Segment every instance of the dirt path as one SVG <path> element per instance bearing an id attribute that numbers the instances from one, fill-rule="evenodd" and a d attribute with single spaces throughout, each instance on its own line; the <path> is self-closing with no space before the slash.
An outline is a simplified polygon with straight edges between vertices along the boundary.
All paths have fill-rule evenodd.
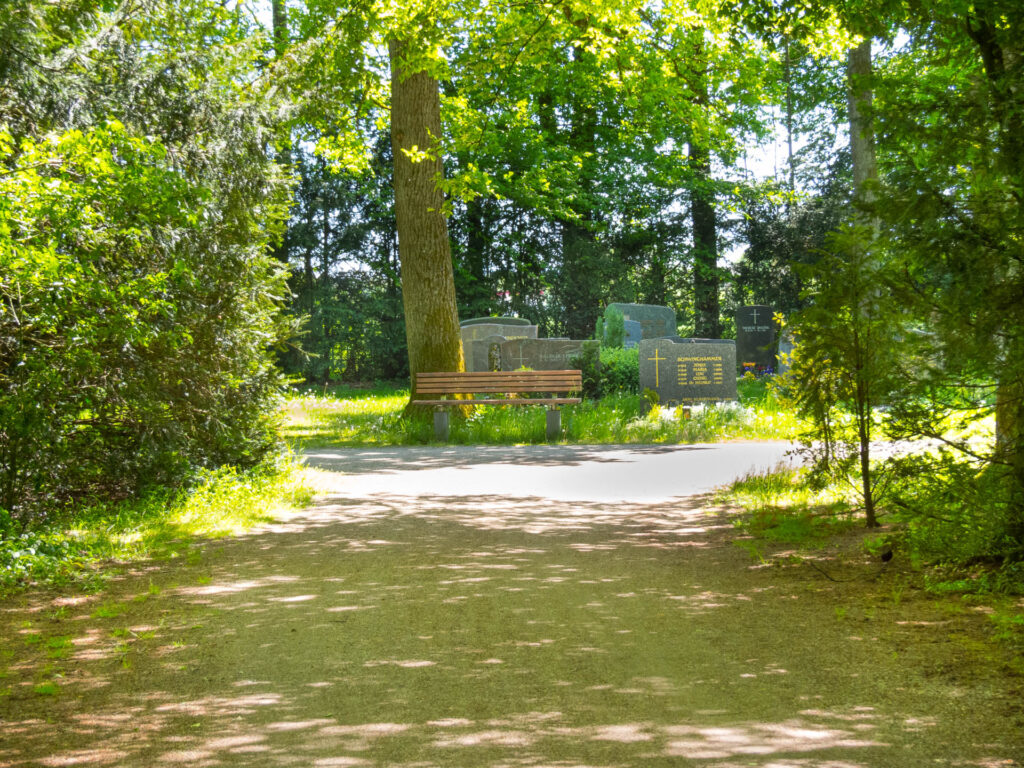
<path id="1" fill-rule="evenodd" d="M 1024 759 L 1020 679 L 1005 677 L 978 629 L 984 618 L 967 609 L 946 609 L 907 587 L 899 571 L 873 563 L 822 564 L 847 581 L 833 582 L 811 567 L 764 568 L 731 541 L 737 535 L 726 514 L 707 507 L 707 496 L 665 498 L 602 481 L 633 464 L 639 480 L 686 475 L 694 449 L 505 449 L 354 451 L 316 461 L 346 466 L 353 475 L 323 475 L 330 493 L 304 513 L 238 539 L 215 541 L 185 560 L 154 563 L 127 576 L 101 597 L 30 594 L 2 607 L 3 653 L 0 706 L 0 765 L 236 766 L 659 766 L 848 768 L 883 766 L 1007 766 Z M 645 475 L 645 457 L 659 466 Z"/>

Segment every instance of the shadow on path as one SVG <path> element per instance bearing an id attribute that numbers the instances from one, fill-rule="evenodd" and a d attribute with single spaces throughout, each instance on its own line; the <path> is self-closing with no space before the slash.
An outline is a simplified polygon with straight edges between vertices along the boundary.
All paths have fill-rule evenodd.
<path id="1" fill-rule="evenodd" d="M 0 699 L 0 765 L 249 766 L 685 766 L 805 768 L 1011 764 L 1022 756 L 1019 724 L 1006 691 L 984 680 L 962 680 L 907 664 L 901 654 L 916 638 L 914 621 L 932 620 L 910 601 L 878 607 L 872 618 L 838 618 L 836 607 L 848 600 L 841 585 L 760 567 L 730 541 L 731 521 L 704 496 L 641 505 L 453 492 L 441 487 L 429 494 L 333 495 L 260 531 L 210 544 L 186 561 L 151 563 L 126 578 L 104 597 L 29 595 L 3 609 L 5 696 Z M 948 660 L 956 649 L 937 643 L 928 653 Z M 405 459 L 382 456 L 365 460 L 372 466 Z M 37 692 L 48 681 L 57 687 L 51 694 Z"/>

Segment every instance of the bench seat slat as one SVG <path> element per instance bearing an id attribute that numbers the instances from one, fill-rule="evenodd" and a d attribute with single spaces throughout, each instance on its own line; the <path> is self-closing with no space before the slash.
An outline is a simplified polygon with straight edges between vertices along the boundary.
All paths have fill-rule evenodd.
<path id="1" fill-rule="evenodd" d="M 581 403 L 581 398 L 514 398 L 510 399 L 502 398 L 481 398 L 483 399 L 463 400 L 446 399 L 440 400 L 414 400 L 410 402 L 414 405 L 435 405 L 458 406 L 501 405 L 573 404 Z"/>
<path id="2" fill-rule="evenodd" d="M 521 387 L 511 387 L 507 385 L 496 384 L 491 386 L 478 386 L 474 387 L 458 386 L 421 386 L 417 388 L 417 394 L 459 394 L 482 393 L 535 393 L 558 392 L 578 391 L 580 386 L 553 386 L 533 385 Z"/>

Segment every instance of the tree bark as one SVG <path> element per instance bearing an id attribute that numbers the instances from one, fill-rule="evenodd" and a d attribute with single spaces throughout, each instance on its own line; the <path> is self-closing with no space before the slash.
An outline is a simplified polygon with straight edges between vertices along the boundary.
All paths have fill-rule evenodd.
<path id="1" fill-rule="evenodd" d="M 272 34 L 275 59 L 282 59 L 287 49 L 289 41 L 286 0 L 272 0 Z M 290 168 L 292 164 L 290 129 L 285 125 L 281 130 L 281 134 L 278 140 L 279 147 L 276 158 L 277 164 L 284 168 Z M 278 260 L 287 264 L 289 261 L 290 253 L 287 220 L 280 240 L 274 247 L 273 253 Z"/>
<path id="2" fill-rule="evenodd" d="M 848 112 L 850 127 L 850 142 L 853 165 L 854 187 L 854 199 L 862 204 L 870 204 L 875 199 L 869 183 L 878 179 L 872 113 L 873 93 L 871 83 L 872 71 L 870 37 L 856 47 L 848 51 L 847 64 L 848 92 Z"/>
<path id="3" fill-rule="evenodd" d="M 691 196 L 691 217 L 693 229 L 693 280 L 695 324 L 694 335 L 699 338 L 721 338 L 720 309 L 720 277 L 718 269 L 717 230 L 715 199 L 711 174 L 711 154 L 699 136 L 699 125 L 691 128 L 689 158 L 694 180 Z M 706 110 L 709 99 L 707 88 L 707 58 L 702 37 L 695 43 L 696 102 L 702 111 Z"/>
<path id="4" fill-rule="evenodd" d="M 444 173 L 438 142 L 441 132 L 439 85 L 436 79 L 425 71 L 407 72 L 404 67 L 406 42 L 391 40 L 389 46 L 392 80 L 391 136 L 393 149 L 395 205 L 407 342 L 412 383 L 412 399 L 416 398 L 415 373 L 431 371 L 463 371 L 464 363 L 458 320 L 450 244 L 444 208 L 444 197 L 436 182 Z M 408 151 L 427 152 L 427 157 L 414 161 L 407 155 Z"/>

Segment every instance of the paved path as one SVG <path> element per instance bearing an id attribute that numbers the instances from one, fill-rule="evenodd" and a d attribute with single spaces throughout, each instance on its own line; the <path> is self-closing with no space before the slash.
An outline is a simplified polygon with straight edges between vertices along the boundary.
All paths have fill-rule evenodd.
<path id="1" fill-rule="evenodd" d="M 749 473 L 766 471 L 790 460 L 791 444 L 782 442 L 646 446 L 522 446 L 518 447 L 456 446 L 441 448 L 405 448 L 306 452 L 306 462 L 313 467 L 346 473 L 344 477 L 325 480 L 333 490 L 357 496 L 394 495 L 418 496 L 442 492 L 469 495 L 491 495 L 506 498 L 533 498 L 563 501 L 657 503 L 711 491 Z"/>
<path id="2" fill-rule="evenodd" d="M 0 613 L 7 676 L 0 685 L 0 766 L 355 766 L 533 768 L 607 768 L 629 766 L 725 768 L 849 768 L 1013 765 L 1023 757 L 1019 697 L 1012 683 L 984 673 L 970 612 L 944 613 L 879 570 L 871 581 L 831 582 L 809 567 L 765 568 L 730 540 L 736 535 L 728 517 L 707 509 L 701 493 L 737 471 L 776 464 L 784 446 L 596 447 L 402 449 L 315 452 L 309 462 L 346 473 L 320 475 L 329 492 L 311 508 L 239 538 L 214 542 L 192 557 L 148 565 L 101 597 L 30 595 Z M 60 674 L 58 694 L 33 693 L 34 685 Z"/>

